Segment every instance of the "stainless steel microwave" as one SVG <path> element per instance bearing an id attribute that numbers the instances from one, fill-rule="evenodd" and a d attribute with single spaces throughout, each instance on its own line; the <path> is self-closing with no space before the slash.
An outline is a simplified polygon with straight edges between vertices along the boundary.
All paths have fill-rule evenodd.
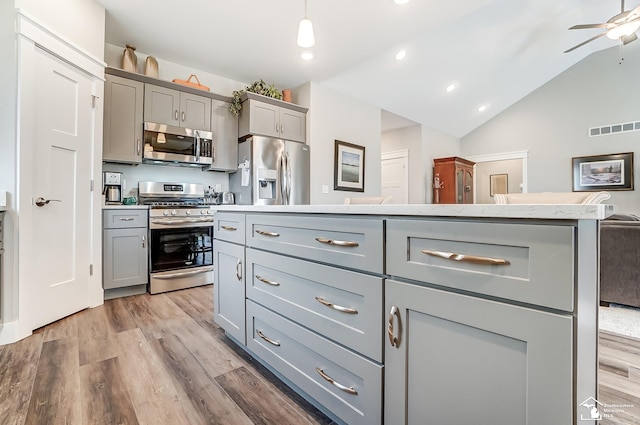
<path id="1" fill-rule="evenodd" d="M 211 166 L 214 158 L 213 133 L 207 131 L 197 130 L 149 122 L 144 122 L 144 145 L 143 162 L 186 166 L 207 167 Z"/>

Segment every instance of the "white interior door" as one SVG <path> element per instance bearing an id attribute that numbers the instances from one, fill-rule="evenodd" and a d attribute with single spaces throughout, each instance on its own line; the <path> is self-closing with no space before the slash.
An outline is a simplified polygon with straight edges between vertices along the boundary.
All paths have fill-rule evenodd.
<path id="1" fill-rule="evenodd" d="M 381 169 L 381 192 L 382 196 L 391 196 L 393 204 L 408 204 L 408 158 L 406 150 L 399 153 L 383 154 Z"/>
<path id="2" fill-rule="evenodd" d="M 21 164 L 29 167 L 31 180 L 31 206 L 28 216 L 32 217 L 32 225 L 24 239 L 29 257 L 19 259 L 28 263 L 29 272 L 25 284 L 29 286 L 29 319 L 34 329 L 88 307 L 90 252 L 91 191 L 90 193 L 93 114 L 91 98 L 93 81 L 91 76 L 41 49 L 36 48 L 34 78 L 34 132 L 32 164 Z M 38 203 L 38 197 L 45 200 Z"/>

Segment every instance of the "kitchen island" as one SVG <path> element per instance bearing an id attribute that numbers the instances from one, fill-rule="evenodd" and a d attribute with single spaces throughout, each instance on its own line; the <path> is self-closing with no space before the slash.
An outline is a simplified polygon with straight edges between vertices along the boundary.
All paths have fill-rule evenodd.
<path id="1" fill-rule="evenodd" d="M 599 221 L 615 211 L 612 205 L 358 205 L 236 206 L 216 207 L 214 239 L 214 318 L 228 336 L 334 420 L 346 424 L 449 423 L 511 424 L 588 423 L 589 411 L 584 405 L 597 396 L 597 333 Z"/>

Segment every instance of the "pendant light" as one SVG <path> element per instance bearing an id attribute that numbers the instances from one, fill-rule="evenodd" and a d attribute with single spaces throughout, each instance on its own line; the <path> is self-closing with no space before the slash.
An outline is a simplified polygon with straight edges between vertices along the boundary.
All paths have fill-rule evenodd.
<path id="1" fill-rule="evenodd" d="M 297 43 L 300 47 L 307 48 L 312 47 L 315 43 L 312 23 L 307 17 L 307 0 L 305 0 L 305 17 L 300 21 L 297 39 Z"/>

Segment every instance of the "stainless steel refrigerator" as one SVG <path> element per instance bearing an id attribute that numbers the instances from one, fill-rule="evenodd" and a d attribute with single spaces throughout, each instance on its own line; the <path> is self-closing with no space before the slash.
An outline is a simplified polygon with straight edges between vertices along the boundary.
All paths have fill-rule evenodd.
<path id="1" fill-rule="evenodd" d="M 309 146 L 303 143 L 261 136 L 252 136 L 238 144 L 238 171 L 230 175 L 230 190 L 235 194 L 235 203 L 240 204 L 267 205 L 296 205 L 309 204 L 310 182 L 309 167 L 310 163 Z"/>

